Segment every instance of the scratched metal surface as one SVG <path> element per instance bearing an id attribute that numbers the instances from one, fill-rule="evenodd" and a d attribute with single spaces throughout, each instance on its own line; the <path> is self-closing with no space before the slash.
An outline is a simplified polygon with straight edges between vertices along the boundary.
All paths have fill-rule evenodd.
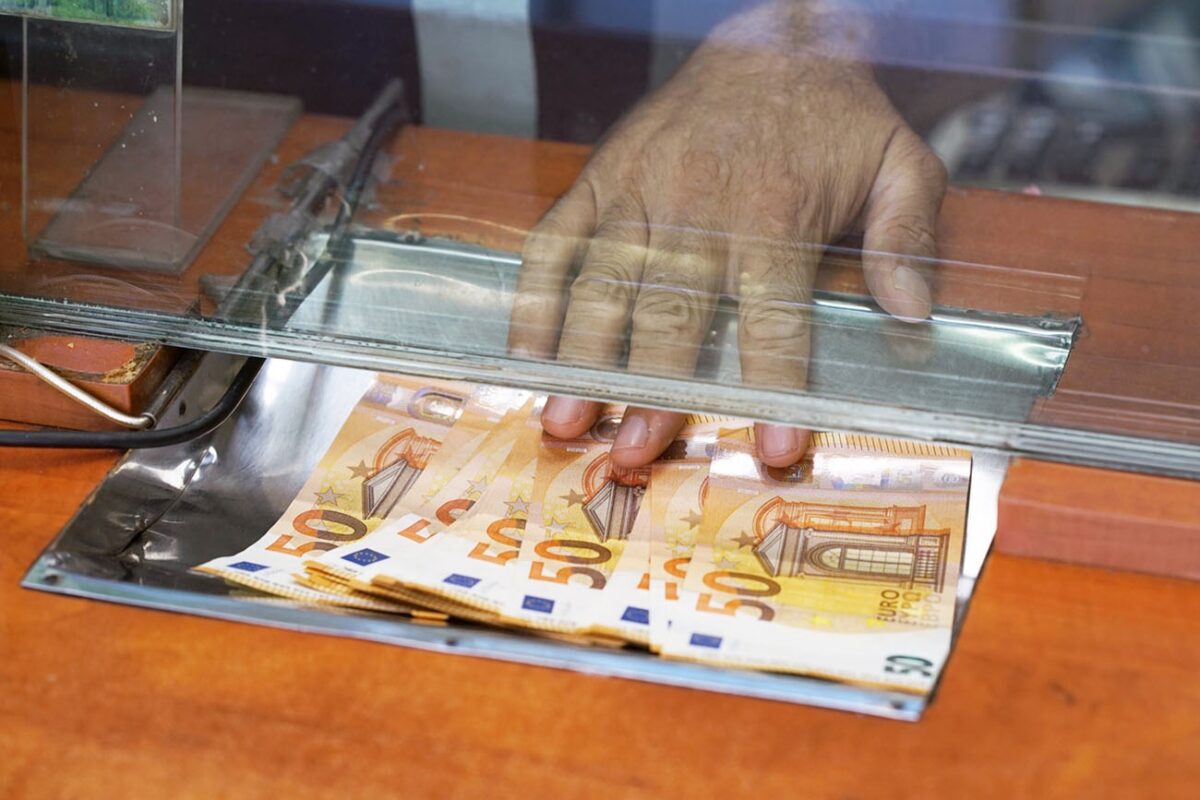
<path id="1" fill-rule="evenodd" d="M 914 325 L 891 318 L 867 298 L 818 292 L 810 306 L 812 344 L 805 395 L 949 414 L 963 414 L 1018 423 L 1026 421 L 1035 400 L 1052 392 L 1064 368 L 1080 321 L 1075 318 L 1034 317 L 938 307 L 927 324 Z M 356 239 L 353 260 L 339 265 L 289 320 L 288 329 L 313 337 L 336 336 L 401 343 L 410 350 L 505 358 L 510 314 L 520 263 L 516 254 L 478 248 L 447 240 L 406 240 L 378 233 Z M 736 299 L 724 297 L 717 305 L 709 331 L 702 343 L 695 378 L 697 394 L 707 385 L 740 385 Z"/>

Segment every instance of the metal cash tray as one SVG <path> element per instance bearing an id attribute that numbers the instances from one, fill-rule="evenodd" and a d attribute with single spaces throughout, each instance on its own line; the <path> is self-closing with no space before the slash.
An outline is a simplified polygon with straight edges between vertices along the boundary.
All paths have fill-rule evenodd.
<path id="1" fill-rule="evenodd" d="M 639 651 L 584 647 L 458 622 L 439 627 L 371 613 L 309 608 L 283 600 L 255 598 L 190 568 L 211 558 L 234 553 L 259 538 L 291 501 L 373 376 L 371 372 L 274 359 L 267 362 L 241 408 L 214 433 L 180 446 L 131 452 L 119 462 L 30 569 L 23 581 L 25 587 L 152 608 L 475 656 L 860 712 L 905 720 L 919 719 L 928 699 L 802 677 L 712 667 L 664 659 Z M 1007 458 L 984 452 L 976 455 L 956 626 L 960 626 L 995 528 L 996 502 Z M 176 415 L 206 407 L 226 383 L 235 359 L 210 353 L 172 406 Z"/>

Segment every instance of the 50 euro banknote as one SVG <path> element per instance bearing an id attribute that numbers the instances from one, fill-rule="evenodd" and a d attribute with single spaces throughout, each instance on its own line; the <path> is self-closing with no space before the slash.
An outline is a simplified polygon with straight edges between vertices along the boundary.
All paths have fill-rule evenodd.
<path id="1" fill-rule="evenodd" d="M 368 598 L 343 599 L 295 580 L 303 559 L 360 540 L 379 527 L 389 514 L 461 472 L 461 462 L 494 428 L 496 422 L 515 401 L 506 390 L 478 390 L 464 384 L 379 374 L 350 412 L 335 438 L 284 513 L 260 539 L 235 555 L 212 560 L 196 568 L 242 585 L 296 600 L 343 605 L 396 612 L 395 604 Z"/>
<path id="2" fill-rule="evenodd" d="M 600 596 L 617 566 L 636 521 L 649 477 L 649 468 L 624 469 L 612 462 L 610 450 L 624 411 L 623 406 L 606 405 L 590 429 L 574 439 L 557 439 L 543 434 L 537 457 L 530 517 L 523 534 L 520 551 L 508 575 L 509 593 L 500 616 L 505 622 L 529 628 L 567 633 L 585 633 L 593 628 Z"/>
<path id="3" fill-rule="evenodd" d="M 671 608 L 678 600 L 701 528 L 710 465 L 719 437 L 739 431 L 738 421 L 719 417 L 689 416 L 680 434 L 660 459 L 652 464 L 648 501 L 648 569 L 650 580 L 650 619 L 648 645 L 656 652 L 661 650 L 670 622 Z"/>
<path id="4" fill-rule="evenodd" d="M 527 394 L 522 407 L 506 415 L 454 477 L 447 481 L 439 492 L 423 504 L 407 512 L 396 514 L 365 538 L 304 560 L 304 568 L 308 574 L 318 575 L 329 590 L 328 582 L 340 583 L 354 595 L 371 592 L 373 575 L 397 569 L 406 563 L 425 564 L 432 542 L 442 533 L 473 513 L 475 507 L 482 499 L 495 492 L 494 487 L 497 477 L 526 425 L 534 404 Z"/>
<path id="5" fill-rule="evenodd" d="M 435 597 L 473 618 L 496 618 L 508 599 L 512 565 L 518 557 L 533 498 L 535 473 L 542 436 L 539 409 L 535 409 L 517 428 L 514 445 L 488 491 L 467 515 L 427 542 L 418 559 L 396 560 L 365 571 L 360 578 L 392 594 L 407 592 L 427 598 Z"/>
<path id="6" fill-rule="evenodd" d="M 649 468 L 649 482 L 629 538 L 604 588 L 595 612 L 594 630 L 657 649 L 660 645 L 668 623 L 667 604 L 677 598 L 678 585 L 683 579 L 702 517 L 702 496 L 712 451 L 721 432 L 736 422 L 728 418 L 710 415 L 690 414 L 685 417 L 682 429 L 668 448 Z"/>
<path id="7" fill-rule="evenodd" d="M 971 463 L 969 453 L 944 447 L 841 434 L 815 434 L 807 458 L 790 469 L 767 468 L 755 459 L 750 429 L 722 437 L 709 469 L 700 533 L 677 602 L 670 606 L 670 622 L 661 651 L 665 656 L 739 667 L 798 673 L 916 693 L 930 692 L 950 651 L 956 584 L 961 560 Z"/>

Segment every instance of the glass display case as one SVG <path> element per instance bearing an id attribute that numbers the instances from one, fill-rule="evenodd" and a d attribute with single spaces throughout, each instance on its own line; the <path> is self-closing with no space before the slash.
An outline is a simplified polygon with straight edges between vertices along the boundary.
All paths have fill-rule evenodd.
<path id="1" fill-rule="evenodd" d="M 245 357 L 269 359 L 247 407 L 297 420 L 348 399 L 329 382 L 363 380 L 348 367 L 488 383 L 597 400 L 914 440 L 973 450 L 994 495 L 1007 457 L 1018 456 L 1193 479 L 1200 478 L 1200 145 L 1200 15 L 1189 2 L 837 1 L 361 0 L 107 0 L 0 0 L 0 334 L 16 340 L 30 329 L 169 346 L 214 355 L 184 358 L 187 375 L 164 386 L 157 422 L 194 420 Z M 188 605 L 170 591 L 215 592 L 204 580 L 162 567 L 179 555 L 162 520 L 129 525 L 130 475 L 159 475 L 163 509 L 188 485 L 167 464 L 201 470 L 202 450 L 182 446 L 129 459 L 102 504 L 72 530 L 139 530 L 142 544 L 106 565 L 71 571 L 114 543 L 73 543 L 37 566 L 34 580 L 169 607 Z M 556 658 L 537 646 L 477 634 L 480 648 L 539 663 Z M 319 453 L 309 446 L 269 493 L 274 509 Z M 681 672 L 661 679 L 702 686 L 738 679 Z M 573 667 L 638 672 L 611 654 Z M 260 613 L 290 625 L 333 628 L 266 606 Z M 276 419 L 258 431 L 274 441 L 299 429 Z M 242 441 L 255 416 L 243 411 L 241 433 L 217 431 L 215 442 Z M 775 697 L 789 694 L 766 678 L 741 690 Z M 853 708 L 878 701 L 854 694 L 828 702 Z M 902 716 L 917 711 L 889 696 L 882 707 Z M 390 637 L 365 621 L 357 635 Z M 410 639 L 449 641 L 413 627 Z M 233 614 L 210 596 L 206 613 Z"/>

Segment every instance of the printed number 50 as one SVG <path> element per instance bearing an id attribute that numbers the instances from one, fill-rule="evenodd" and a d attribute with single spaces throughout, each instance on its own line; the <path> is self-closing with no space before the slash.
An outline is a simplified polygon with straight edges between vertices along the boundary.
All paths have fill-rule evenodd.
<path id="1" fill-rule="evenodd" d="M 530 565 L 529 579 L 567 584 L 572 576 L 579 575 L 587 578 L 592 589 L 603 589 L 606 583 L 606 579 L 603 573 L 591 567 L 578 565 L 602 564 L 611 559 L 611 552 L 603 546 L 589 541 L 565 539 L 542 541 L 535 546 L 534 550 L 537 555 L 549 561 L 567 562 L 570 566 L 559 567 L 551 575 L 545 572 L 546 563 L 534 560 Z M 578 551 L 585 551 L 591 555 L 581 555 Z"/>
<path id="2" fill-rule="evenodd" d="M 926 659 L 914 656 L 895 655 L 887 657 L 884 668 L 884 672 L 903 675 L 915 674 L 932 679 L 934 663 Z"/>

